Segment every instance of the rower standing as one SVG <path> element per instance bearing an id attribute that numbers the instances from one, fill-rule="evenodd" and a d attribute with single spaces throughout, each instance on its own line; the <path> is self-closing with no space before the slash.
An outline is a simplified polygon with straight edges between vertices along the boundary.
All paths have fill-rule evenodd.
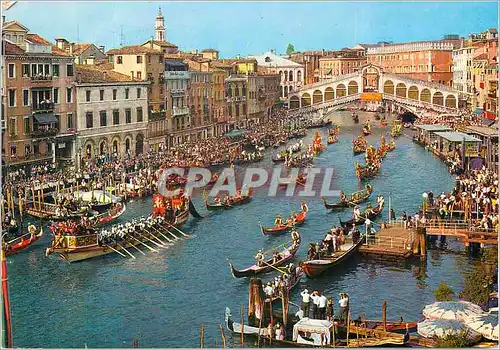
<path id="1" fill-rule="evenodd" d="M 277 215 L 279 216 L 276 216 L 275 222 L 275 226 L 283 226 L 283 219 L 281 215 Z"/>
<path id="2" fill-rule="evenodd" d="M 301 291 L 302 301 L 302 305 L 303 317 L 309 317 L 309 309 L 310 297 L 311 297 L 307 289 L 305 289 L 302 293 Z"/>
<path id="3" fill-rule="evenodd" d="M 258 267 L 263 265 L 264 255 L 262 249 L 260 249 L 257 254 L 255 258 L 256 258 L 257 262 Z"/>
<path id="4" fill-rule="evenodd" d="M 359 220 L 360 216 L 360 211 L 359 206 L 356 205 L 353 211 L 353 215 L 355 220 Z"/>

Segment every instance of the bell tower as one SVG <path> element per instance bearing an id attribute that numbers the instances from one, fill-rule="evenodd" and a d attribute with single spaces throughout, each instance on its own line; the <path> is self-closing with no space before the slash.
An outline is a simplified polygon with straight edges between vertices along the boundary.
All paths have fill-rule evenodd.
<path id="1" fill-rule="evenodd" d="M 166 41 L 166 37 L 165 32 L 166 32 L 164 22 L 164 18 L 161 11 L 161 7 L 160 5 L 158 15 L 156 16 L 155 25 L 155 40 L 158 41 Z"/>

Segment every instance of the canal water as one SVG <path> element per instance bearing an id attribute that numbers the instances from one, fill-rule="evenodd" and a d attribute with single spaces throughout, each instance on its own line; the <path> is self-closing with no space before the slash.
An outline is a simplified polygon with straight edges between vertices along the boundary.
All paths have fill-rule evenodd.
<path id="1" fill-rule="evenodd" d="M 145 256 L 131 249 L 136 259 L 124 258 L 116 254 L 72 264 L 64 263 L 57 256 L 45 257 L 44 252 L 50 241 L 48 232 L 31 250 L 8 258 L 10 296 L 15 347 L 131 347 L 136 336 L 141 347 L 199 347 L 201 325 L 205 326 L 205 346 L 215 346 L 215 341 L 221 342 L 219 324 L 223 325 L 225 306 L 230 307 L 234 318 L 239 320 L 241 304 L 246 306 L 248 298 L 248 279 L 233 279 L 228 264 L 228 259 L 241 269 L 253 264 L 256 251 L 261 248 L 268 249 L 290 240 L 289 236 L 265 237 L 260 234 L 258 222 L 271 226 L 277 214 L 287 215 L 300 209 L 301 198 L 270 197 L 259 190 L 249 204 L 212 215 L 204 219 L 192 219 L 181 229 L 194 236 L 158 252 L 147 252 Z M 292 295 L 292 300 L 299 305 L 299 292 L 305 288 L 321 290 L 338 300 L 338 292 L 349 292 L 352 317 L 364 312 L 369 319 L 380 319 L 382 299 L 388 302 L 388 319 L 420 320 L 422 307 L 434 301 L 433 292 L 441 281 L 445 281 L 457 292 L 462 289 L 464 274 L 471 269 L 474 262 L 457 242 L 449 241 L 447 249 L 429 249 L 427 263 L 418 262 L 392 266 L 374 262 L 357 257 L 317 280 L 309 280 L 304 277 Z M 384 159 L 380 175 L 370 181 L 374 189 L 372 204 L 379 193 L 385 196 L 387 206 L 389 193 L 397 216 L 403 210 L 412 215 L 421 207 L 422 192 L 432 190 L 436 193 L 450 190 L 454 183 L 444 164 L 404 135 L 397 139 L 397 148 Z M 339 142 L 331 146 L 314 162 L 317 167 L 334 167 L 333 188 L 340 188 L 349 193 L 361 188 L 355 176 L 354 164 L 356 160 L 363 162 L 363 156 L 352 156 L 352 140 L 361 130 L 361 125 L 342 127 Z M 351 216 L 351 212 L 328 213 L 319 197 L 306 199 L 310 210 L 306 223 L 299 229 L 303 239 L 303 244 L 294 260 L 296 264 L 306 256 L 307 244 L 322 239 L 326 230 L 338 222 L 339 216 L 345 219 Z M 138 199 L 127 204 L 128 208 L 121 221 L 151 213 L 151 199 Z M 371 144 L 378 145 L 381 135 L 388 130 L 374 128 L 374 134 L 367 138 Z M 266 160 L 257 166 L 271 166 L 272 149 L 266 153 Z M 201 198 L 195 198 L 195 205 L 205 214 Z M 238 339 L 228 337 L 230 345 L 239 346 Z M 311 140 L 314 131 L 310 131 L 304 142 Z M 387 208 L 383 213 L 386 220 L 388 212 Z M 262 277 L 271 278 L 272 273 Z"/>

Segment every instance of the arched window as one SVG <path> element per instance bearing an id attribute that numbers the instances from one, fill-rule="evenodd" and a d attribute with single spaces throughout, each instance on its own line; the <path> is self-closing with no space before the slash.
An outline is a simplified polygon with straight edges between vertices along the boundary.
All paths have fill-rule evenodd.
<path id="1" fill-rule="evenodd" d="M 289 81 L 293 81 L 293 71 L 289 71 Z"/>
<path id="2" fill-rule="evenodd" d="M 268 56 L 265 57 L 265 62 L 267 63 L 271 62 L 271 58 Z"/>
<path id="3" fill-rule="evenodd" d="M 299 82 L 303 81 L 302 80 L 301 74 L 302 76 L 301 71 L 298 71 L 297 74 L 297 81 Z"/>

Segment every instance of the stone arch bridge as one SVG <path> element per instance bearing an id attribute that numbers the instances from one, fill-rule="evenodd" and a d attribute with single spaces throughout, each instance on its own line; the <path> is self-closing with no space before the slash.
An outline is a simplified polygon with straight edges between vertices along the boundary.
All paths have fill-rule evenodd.
<path id="1" fill-rule="evenodd" d="M 342 108 L 356 101 L 364 101 L 377 102 L 388 101 L 393 104 L 416 114 L 423 110 L 428 110 L 455 115 L 459 114 L 460 101 L 462 97 L 458 91 L 444 85 L 410 78 L 385 72 L 379 67 L 371 64 L 360 68 L 359 72 L 338 76 L 333 79 L 304 86 L 300 89 L 290 92 L 288 101 L 290 112 L 297 111 L 317 110 L 330 111 Z"/>

